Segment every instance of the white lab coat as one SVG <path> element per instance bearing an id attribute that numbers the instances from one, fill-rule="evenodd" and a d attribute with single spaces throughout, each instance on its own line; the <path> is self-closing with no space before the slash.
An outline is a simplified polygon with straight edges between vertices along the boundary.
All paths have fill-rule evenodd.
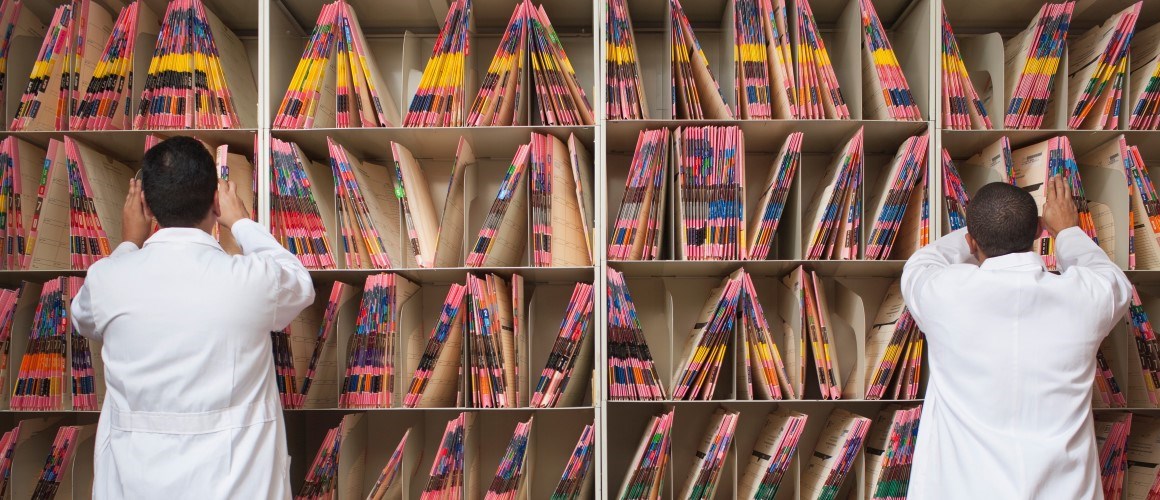
<path id="1" fill-rule="evenodd" d="M 310 276 L 298 260 L 257 223 L 242 219 L 231 228 L 245 255 L 228 256 L 209 233 L 193 228 L 162 228 L 139 249 L 132 243 L 122 243 L 110 256 L 94 264 L 70 309 L 79 334 L 103 341 L 102 355 L 107 388 L 96 436 L 94 499 L 290 499 L 289 463 L 283 418 L 274 374 L 270 332 L 284 328 L 315 298 Z"/>
<path id="2" fill-rule="evenodd" d="M 1047 273 L 1038 254 L 1028 252 L 986 259 L 980 267 L 969 253 L 963 228 L 916 252 L 906 264 L 901 282 L 905 303 L 928 339 L 930 376 L 916 444 L 908 498 L 919 500 L 1103 499 L 1090 403 L 1095 374 L 1095 356 L 1099 345 L 1127 309 L 1133 288 L 1123 273 L 1089 237 L 1076 227 L 1060 232 L 1055 249 L 1062 275 Z"/>

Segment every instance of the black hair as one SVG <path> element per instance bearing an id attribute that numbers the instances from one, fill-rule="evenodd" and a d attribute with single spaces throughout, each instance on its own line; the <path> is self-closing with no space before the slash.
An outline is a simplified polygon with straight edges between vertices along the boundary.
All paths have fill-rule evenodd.
<path id="1" fill-rule="evenodd" d="M 190 137 L 177 136 L 161 142 L 148 150 L 143 157 L 142 177 L 141 181 L 146 203 L 161 227 L 195 227 L 205 219 L 212 208 L 218 183 L 214 159 L 202 143 Z"/>
<path id="2" fill-rule="evenodd" d="M 968 232 L 976 242 L 980 250 L 988 257 L 996 257 L 1009 254 L 1030 251 L 1040 231 L 1037 205 L 1031 195 L 1023 189 L 1006 183 L 994 182 L 984 186 L 971 198 L 966 211 Z"/>

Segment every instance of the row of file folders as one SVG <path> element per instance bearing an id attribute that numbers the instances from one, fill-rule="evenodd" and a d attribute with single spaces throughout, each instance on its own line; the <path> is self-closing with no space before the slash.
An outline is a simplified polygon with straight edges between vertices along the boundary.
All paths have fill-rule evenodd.
<path id="1" fill-rule="evenodd" d="M 396 274 L 369 275 L 362 289 L 337 281 L 317 295 L 321 299 L 281 332 L 272 332 L 275 370 L 284 408 L 515 408 L 520 407 L 543 408 L 578 406 L 587 400 L 593 374 L 593 285 L 576 283 L 558 312 L 550 309 L 534 311 L 536 316 L 562 317 L 554 334 L 533 333 L 533 325 L 542 324 L 529 314 L 533 304 L 554 304 L 548 300 L 530 301 L 531 288 L 518 273 L 506 278 L 492 274 L 480 275 L 468 274 L 465 282 L 449 285 L 445 298 L 423 294 L 419 286 Z M 424 311 L 434 311 L 434 317 L 424 318 Z M 425 308 L 423 301 L 436 300 Z"/>

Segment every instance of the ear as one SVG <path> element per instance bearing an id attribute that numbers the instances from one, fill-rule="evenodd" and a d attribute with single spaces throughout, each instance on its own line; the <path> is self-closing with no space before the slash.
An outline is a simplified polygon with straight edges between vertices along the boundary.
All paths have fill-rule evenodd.
<path id="1" fill-rule="evenodd" d="M 212 206 L 211 211 L 214 217 L 221 217 L 220 202 L 219 196 L 220 194 L 220 190 L 215 189 L 214 194 L 214 200 Z"/>
<path id="2" fill-rule="evenodd" d="M 142 186 L 140 193 L 140 202 L 143 208 L 143 211 L 146 218 L 151 220 L 154 219 L 154 215 L 151 210 L 147 202 L 145 196 L 144 189 Z"/>
<path id="3" fill-rule="evenodd" d="M 972 255 L 978 255 L 978 247 L 977 242 L 969 232 L 965 234 L 965 240 Z"/>

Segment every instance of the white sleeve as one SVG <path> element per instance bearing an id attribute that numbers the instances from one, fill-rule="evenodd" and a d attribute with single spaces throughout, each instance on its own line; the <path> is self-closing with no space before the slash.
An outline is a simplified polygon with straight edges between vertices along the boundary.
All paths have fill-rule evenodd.
<path id="1" fill-rule="evenodd" d="M 923 303 L 923 291 L 925 287 L 950 266 L 958 264 L 976 262 L 965 240 L 967 229 L 961 228 L 916 251 L 905 264 L 901 280 L 901 288 L 905 304 L 916 321 L 921 324 L 924 310 Z"/>
<path id="2" fill-rule="evenodd" d="M 89 339 L 102 340 L 102 332 L 98 331 L 97 324 L 90 291 L 90 287 L 87 284 L 82 286 L 71 302 L 70 309 L 73 324 L 78 334 Z"/>
<path id="3" fill-rule="evenodd" d="M 1107 315 L 1103 317 L 1103 334 L 1111 329 L 1126 312 L 1133 293 L 1133 287 L 1124 273 L 1091 238 L 1078 227 L 1072 227 L 1062 231 L 1055 237 L 1055 253 L 1060 271 L 1064 273 L 1079 271 L 1083 275 L 1088 276 L 1110 289 L 1109 304 L 1101 313 Z"/>
<path id="4" fill-rule="evenodd" d="M 273 277 L 276 303 L 273 330 L 281 330 L 291 323 L 303 309 L 314 302 L 315 293 L 309 273 L 296 256 L 281 246 L 266 229 L 256 222 L 248 219 L 243 219 L 236 222 L 230 230 L 247 257 L 255 257 L 262 261 L 270 275 Z"/>

